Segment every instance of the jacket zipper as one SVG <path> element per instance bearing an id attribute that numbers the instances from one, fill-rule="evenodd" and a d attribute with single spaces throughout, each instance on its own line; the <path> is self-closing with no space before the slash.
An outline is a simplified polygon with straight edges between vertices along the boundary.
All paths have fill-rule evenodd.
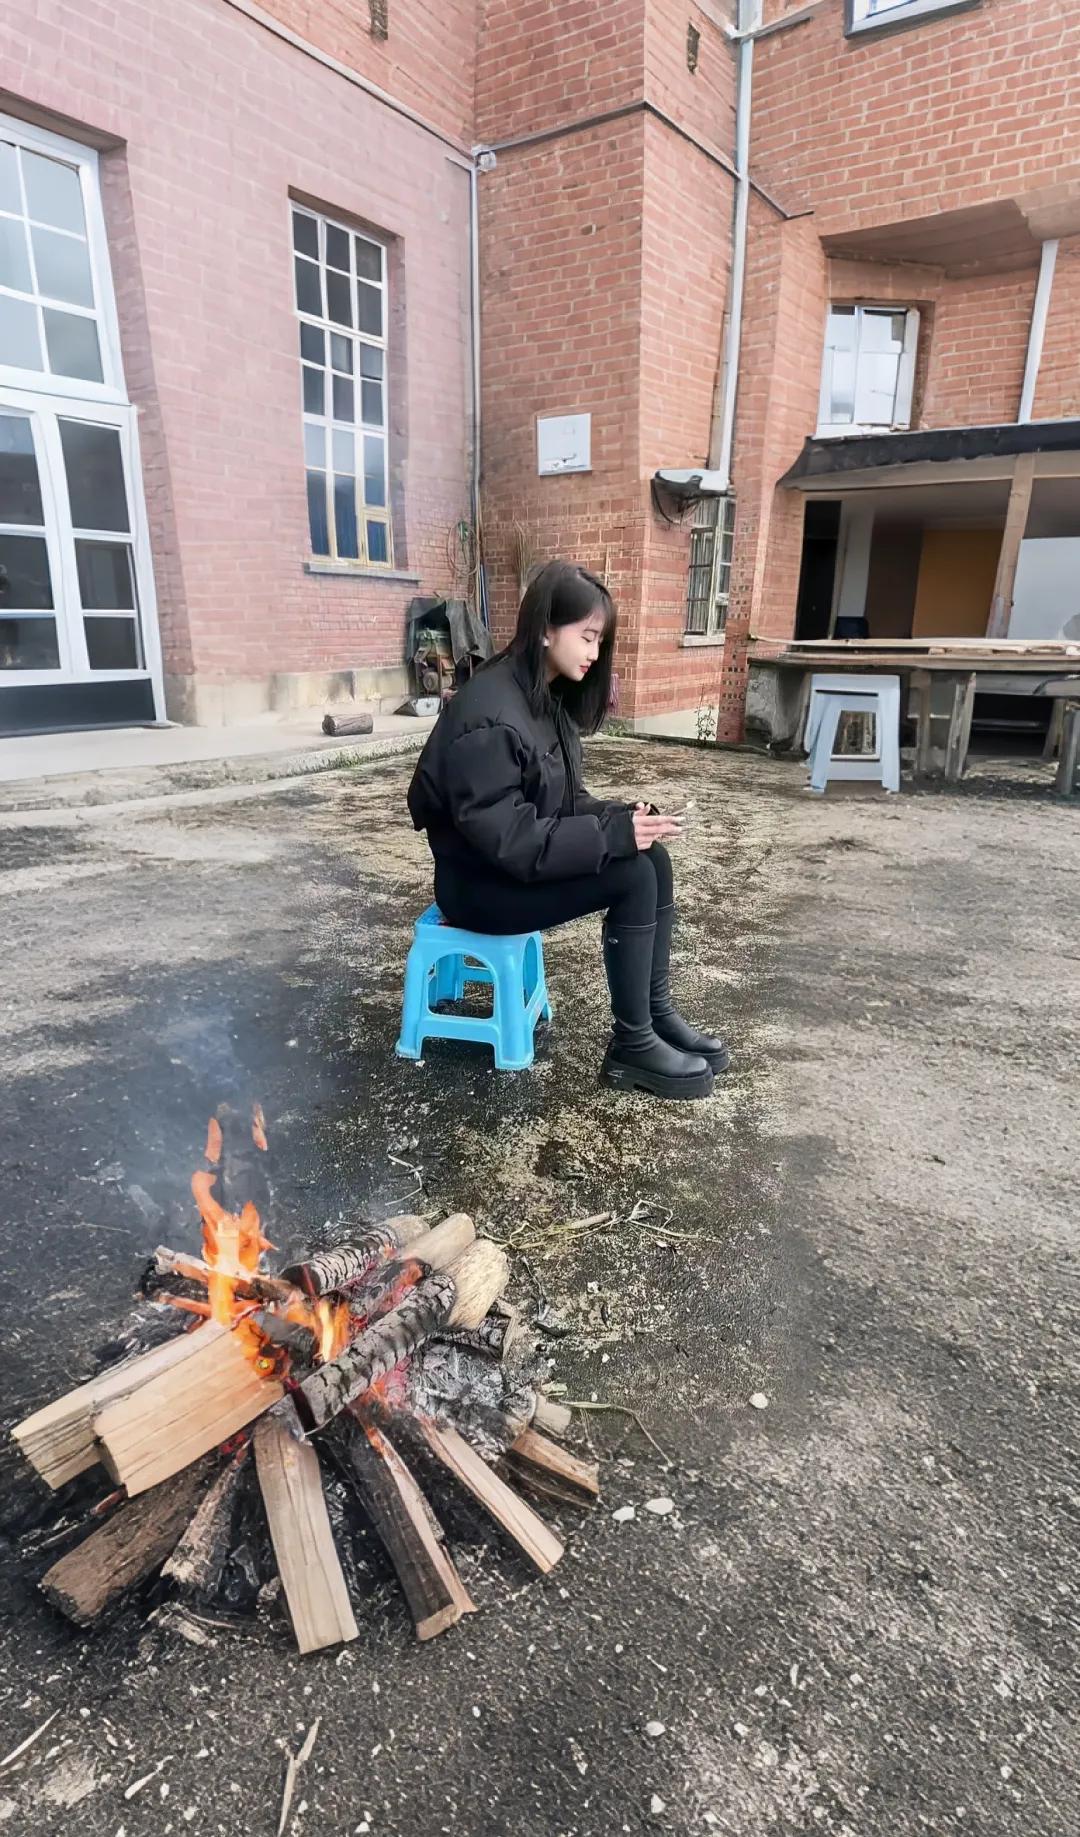
<path id="1" fill-rule="evenodd" d="M 563 729 L 564 713 L 558 700 L 553 698 L 554 724 L 555 724 L 557 737 L 564 763 L 564 770 L 571 797 L 571 815 L 576 815 L 576 795 L 577 789 L 568 748 L 564 738 Z"/>

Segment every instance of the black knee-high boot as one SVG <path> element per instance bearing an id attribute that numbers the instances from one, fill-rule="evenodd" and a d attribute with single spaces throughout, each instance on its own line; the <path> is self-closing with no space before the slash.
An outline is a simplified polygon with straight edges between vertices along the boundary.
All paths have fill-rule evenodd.
<path id="1" fill-rule="evenodd" d="M 604 928 L 604 960 L 612 1001 L 614 1030 L 601 1073 L 603 1082 L 617 1089 L 640 1089 L 659 1097 L 684 1100 L 706 1097 L 712 1089 L 713 1073 L 703 1057 L 688 1054 L 656 1036 L 650 1014 L 650 982 L 656 927 L 620 926 L 609 919 Z"/>
<path id="2" fill-rule="evenodd" d="M 725 1072 L 730 1064 L 730 1052 L 720 1039 L 700 1033 L 683 1020 L 675 1008 L 670 989 L 670 953 L 676 909 L 673 905 L 658 910 L 650 980 L 650 1005 L 653 1027 L 659 1038 L 683 1052 L 704 1058 L 715 1075 Z"/>

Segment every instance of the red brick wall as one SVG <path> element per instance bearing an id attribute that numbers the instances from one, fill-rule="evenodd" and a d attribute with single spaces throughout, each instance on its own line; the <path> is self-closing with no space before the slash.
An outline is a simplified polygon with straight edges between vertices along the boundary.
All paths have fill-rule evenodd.
<path id="1" fill-rule="evenodd" d="M 643 28 L 645 0 L 507 0 L 482 0 L 476 87 L 476 130 L 479 141 L 497 141 L 558 126 L 639 100 L 643 92 Z"/>
<path id="2" fill-rule="evenodd" d="M 262 9 L 306 41 L 353 68 L 439 126 L 471 145 L 474 108 L 474 63 L 480 0 L 387 0 L 388 36 L 384 41 L 372 36 L 370 0 L 257 0 Z"/>
<path id="3" fill-rule="evenodd" d="M 1080 235 L 1060 241 L 1035 400 L 1035 418 L 1080 417 Z"/>
<path id="4" fill-rule="evenodd" d="M 923 420 L 926 426 L 985 425 L 1017 419 L 1036 281 L 1034 269 L 1021 272 L 945 281 L 937 303 L 930 351 Z"/>
<path id="5" fill-rule="evenodd" d="M 734 14 L 734 5 L 711 4 L 707 11 L 693 0 L 680 7 L 649 0 L 645 21 L 645 92 L 652 103 L 701 139 L 732 157 L 735 126 L 735 61 L 730 45 L 716 21 L 721 10 Z M 697 72 L 690 73 L 687 60 L 687 30 L 693 24 L 701 35 Z"/>
<path id="6" fill-rule="evenodd" d="M 405 606 L 416 587 L 396 580 L 309 577 L 298 371 L 288 220 L 290 187 L 372 224 L 393 237 L 397 316 L 404 319 L 405 388 L 391 405 L 404 507 L 397 558 L 430 590 L 447 586 L 446 531 L 467 509 L 468 179 L 439 142 L 219 0 L 118 0 L 110 10 L 78 0 L 13 0 L 0 23 L 5 84 L 26 104 L 54 110 L 125 143 L 125 183 L 110 183 L 106 195 L 131 391 L 142 409 L 147 492 L 170 667 L 215 679 L 396 663 L 401 658 Z"/>
<path id="7" fill-rule="evenodd" d="M 1008 198 L 1060 179 L 1064 168 L 1080 166 L 1080 116 L 1067 75 L 1080 63 L 1080 9 L 1065 0 L 986 0 L 972 12 L 926 20 L 903 31 L 844 38 L 842 0 L 829 0 L 810 22 L 765 38 L 756 47 L 753 151 L 754 175 L 789 207 L 813 207 L 822 234 Z"/>

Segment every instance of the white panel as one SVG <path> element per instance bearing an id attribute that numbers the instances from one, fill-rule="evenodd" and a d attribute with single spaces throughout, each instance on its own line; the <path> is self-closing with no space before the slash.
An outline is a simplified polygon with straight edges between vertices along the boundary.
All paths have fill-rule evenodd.
<path id="1" fill-rule="evenodd" d="M 1014 601 L 1008 636 L 1014 639 L 1075 639 L 1080 645 L 1080 537 L 1028 538 L 1021 543 L 1014 589 Z"/>
<path id="2" fill-rule="evenodd" d="M 591 470 L 591 413 L 537 418 L 537 452 L 538 474 L 545 475 L 566 472 L 582 472 Z"/>

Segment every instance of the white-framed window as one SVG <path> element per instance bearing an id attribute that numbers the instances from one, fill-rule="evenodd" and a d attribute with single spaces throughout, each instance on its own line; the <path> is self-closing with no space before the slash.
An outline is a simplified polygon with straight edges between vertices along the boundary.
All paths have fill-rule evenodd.
<path id="1" fill-rule="evenodd" d="M 371 237 L 310 209 L 292 205 L 295 300 L 299 321 L 304 449 L 311 548 L 314 558 L 359 567 L 390 568 L 393 564 L 388 482 L 387 349 L 388 309 L 386 248 Z"/>
<path id="2" fill-rule="evenodd" d="M 825 436 L 906 429 L 910 426 L 919 319 L 918 310 L 893 306 L 832 305 L 828 314 L 819 408 L 818 434 Z"/>
<path id="3" fill-rule="evenodd" d="M 980 4 L 982 0 L 847 0 L 847 32 L 856 34 L 879 27 L 901 24 L 938 13 L 966 11 Z"/>
<path id="4" fill-rule="evenodd" d="M 0 380 L 42 391 L 71 392 L 117 401 L 125 399 L 95 151 L 28 126 L 0 117 Z"/>
<path id="5" fill-rule="evenodd" d="M 735 512 L 735 499 L 731 495 L 720 497 L 706 497 L 699 500 L 691 527 L 687 593 L 686 637 L 720 637 L 725 630 L 728 612 Z"/>

